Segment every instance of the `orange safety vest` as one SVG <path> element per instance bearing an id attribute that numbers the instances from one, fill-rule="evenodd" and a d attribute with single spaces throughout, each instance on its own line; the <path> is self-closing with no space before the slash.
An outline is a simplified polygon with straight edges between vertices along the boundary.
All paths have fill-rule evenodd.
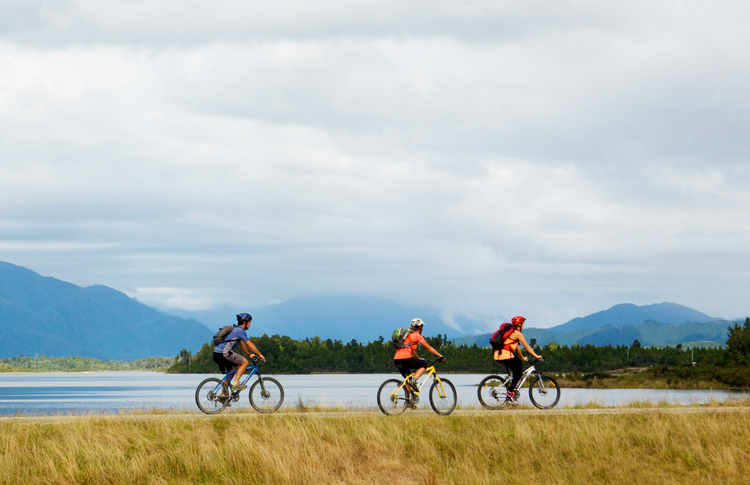
<path id="1" fill-rule="evenodd" d="M 519 344 L 518 340 L 514 340 L 509 337 L 504 340 L 502 350 L 494 350 L 494 360 L 505 360 L 515 358 L 516 355 L 515 352 Z"/>

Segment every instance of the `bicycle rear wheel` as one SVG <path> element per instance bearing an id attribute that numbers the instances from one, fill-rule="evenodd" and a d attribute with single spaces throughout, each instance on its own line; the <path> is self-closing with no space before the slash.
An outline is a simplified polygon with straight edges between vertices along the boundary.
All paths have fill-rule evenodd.
<path id="1" fill-rule="evenodd" d="M 255 381 L 250 388 L 249 395 L 250 403 L 255 410 L 261 413 L 271 413 L 279 409 L 283 402 L 284 398 L 284 392 L 283 388 L 279 382 L 272 378 L 265 377 Z"/>
<path id="2" fill-rule="evenodd" d="M 429 397 L 431 406 L 436 413 L 440 415 L 449 415 L 455 408 L 457 401 L 457 394 L 454 386 L 449 380 L 440 378 L 434 380 L 430 389 Z"/>
<path id="3" fill-rule="evenodd" d="M 403 382 L 396 379 L 391 379 L 384 382 L 379 388 L 377 396 L 378 405 L 381 411 L 387 415 L 399 415 L 403 413 L 409 400 L 408 392 L 405 386 L 399 388 Z"/>
<path id="4" fill-rule="evenodd" d="M 500 409 L 505 406 L 507 400 L 506 395 L 507 390 L 505 383 L 508 378 L 507 376 L 495 375 L 491 375 L 484 378 L 480 383 L 477 390 L 478 398 L 481 405 L 485 408 L 495 410 Z"/>
<path id="5" fill-rule="evenodd" d="M 529 388 L 529 395 L 532 402 L 538 409 L 549 409 L 553 407 L 558 403 L 560 396 L 560 389 L 556 381 L 551 377 L 544 375 L 540 375 L 531 384 Z"/>
<path id="6" fill-rule="evenodd" d="M 196 403 L 200 410 L 207 414 L 215 414 L 223 411 L 229 402 L 230 399 L 227 385 L 222 385 L 222 380 L 217 378 L 208 378 L 199 384 L 196 390 L 195 397 Z M 224 394 L 222 397 L 222 387 Z"/>

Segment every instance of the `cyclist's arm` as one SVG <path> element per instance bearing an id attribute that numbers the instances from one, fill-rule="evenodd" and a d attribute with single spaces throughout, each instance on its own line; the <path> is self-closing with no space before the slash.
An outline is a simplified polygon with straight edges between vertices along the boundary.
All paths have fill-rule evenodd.
<path id="1" fill-rule="evenodd" d="M 426 342 L 420 342 L 425 348 L 427 350 L 438 357 L 442 358 L 443 356 L 436 350 L 425 341 Z"/>
<path id="2" fill-rule="evenodd" d="M 247 355 L 252 358 L 253 354 L 257 354 L 259 359 L 264 362 L 266 361 L 265 357 L 264 357 L 253 343 L 249 340 L 245 341 L 240 341 L 241 346 Z"/>
<path id="3" fill-rule="evenodd" d="M 528 352 L 536 358 L 536 359 L 541 360 L 541 356 L 536 353 L 527 342 L 525 338 L 521 332 L 516 331 L 518 334 L 518 340 Z"/>

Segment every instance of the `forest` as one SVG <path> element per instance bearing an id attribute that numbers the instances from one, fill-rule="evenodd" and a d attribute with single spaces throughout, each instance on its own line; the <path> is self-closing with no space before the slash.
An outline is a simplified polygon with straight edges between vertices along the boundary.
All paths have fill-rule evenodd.
<path id="1" fill-rule="evenodd" d="M 688 379 L 715 381 L 730 387 L 745 388 L 750 386 L 750 317 L 742 327 L 736 323 L 728 329 L 727 348 L 686 348 L 681 345 L 662 347 L 643 347 L 636 339 L 631 346 L 557 345 L 553 342 L 539 348 L 533 340 L 529 343 L 545 358 L 537 367 L 545 372 L 571 373 L 582 379 L 603 378 L 618 370 L 638 368 L 644 369 L 649 377 L 673 380 Z M 360 343 L 355 340 L 345 343 L 339 340 L 323 339 L 318 337 L 296 340 L 286 336 L 263 336 L 250 338 L 268 360 L 260 366 L 263 372 L 274 374 L 338 373 L 389 373 L 395 371 L 393 360 L 394 349 L 392 343 L 382 337 L 370 343 Z M 446 362 L 438 365 L 441 372 L 462 373 L 492 373 L 497 367 L 492 358 L 490 347 L 470 346 L 456 346 L 444 336 L 426 337 L 427 342 L 447 358 Z M 212 346 L 207 342 L 195 355 L 185 349 L 176 357 L 168 372 L 181 373 L 218 373 L 217 367 L 212 358 Z M 420 356 L 430 360 L 432 354 L 420 348 Z"/>
<path id="2" fill-rule="evenodd" d="M 636 372 L 641 380 L 662 380 L 668 384 L 680 382 L 700 382 L 741 389 L 750 389 L 750 318 L 746 318 L 743 327 L 736 323 L 728 328 L 726 346 L 722 348 L 708 347 L 644 347 L 636 339 L 630 346 L 558 345 L 552 342 L 544 346 L 537 346 L 533 338 L 530 343 L 545 359 L 536 366 L 543 372 L 567 375 L 565 379 L 582 381 L 587 387 L 590 383 Z M 392 342 L 381 337 L 373 342 L 363 343 L 352 340 L 348 342 L 317 337 L 296 340 L 286 336 L 264 336 L 250 338 L 268 360 L 260 366 L 263 373 L 273 374 L 344 373 L 394 373 Z M 218 369 L 212 358 L 212 346 L 206 342 L 196 354 L 184 349 L 175 357 L 153 357 L 132 361 L 110 361 L 78 356 L 54 357 L 27 355 L 0 359 L 0 372 L 35 371 L 164 371 L 172 373 L 217 373 Z M 447 361 L 438 365 L 438 372 L 459 373 L 493 373 L 500 370 L 492 358 L 490 347 L 455 345 L 444 335 L 426 338 L 429 344 L 446 356 Z M 420 348 L 419 355 L 429 360 L 433 355 Z"/>
<path id="3" fill-rule="evenodd" d="M 75 356 L 57 357 L 48 357 L 44 355 L 23 355 L 14 357 L 8 357 L 0 359 L 0 372 L 11 372 L 24 371 L 47 372 L 122 371 L 166 371 L 176 361 L 168 357 L 152 357 L 131 361 L 102 360 L 88 357 Z"/>

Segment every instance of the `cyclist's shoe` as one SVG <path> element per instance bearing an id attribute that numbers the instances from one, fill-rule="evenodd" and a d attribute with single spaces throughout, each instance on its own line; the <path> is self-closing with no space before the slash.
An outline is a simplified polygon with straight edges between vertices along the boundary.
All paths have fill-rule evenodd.
<path id="1" fill-rule="evenodd" d="M 223 404 L 226 403 L 226 407 L 231 407 L 231 398 L 232 397 L 224 395 L 226 396 L 218 396 L 216 400 Z"/>
<path id="2" fill-rule="evenodd" d="M 232 385 L 232 390 L 235 391 L 241 391 L 247 388 L 247 386 L 246 385 L 236 384 L 237 385 Z"/>
<path id="3" fill-rule="evenodd" d="M 406 406 L 406 408 L 411 409 L 418 409 L 417 406 L 417 402 L 413 400 L 410 399 L 407 403 Z"/>
<path id="4" fill-rule="evenodd" d="M 414 392 L 416 389 L 418 389 L 418 385 L 416 380 L 412 377 L 410 378 L 409 378 L 407 382 Z"/>
<path id="5" fill-rule="evenodd" d="M 518 391 L 507 391 L 505 395 L 508 400 L 513 403 L 517 403 L 518 397 L 517 399 L 516 392 Z"/>

